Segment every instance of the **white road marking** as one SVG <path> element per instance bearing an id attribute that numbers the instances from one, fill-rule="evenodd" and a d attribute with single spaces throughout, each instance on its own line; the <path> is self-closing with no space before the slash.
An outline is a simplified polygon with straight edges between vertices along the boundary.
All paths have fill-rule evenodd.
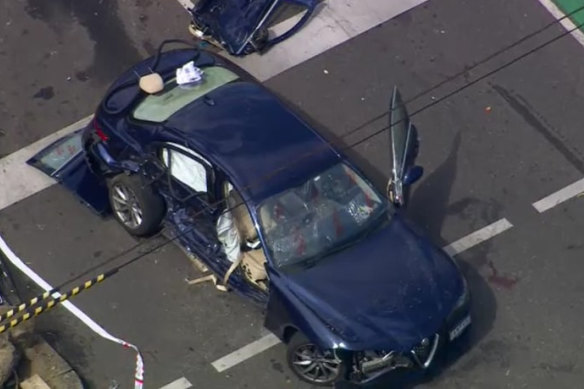
<path id="1" fill-rule="evenodd" d="M 75 316 L 94 332 L 103 338 L 128 348 L 132 348 L 136 353 L 135 389 L 141 389 L 143 377 L 143 361 L 139 349 L 134 345 L 112 335 L 73 304 L 67 300 L 59 304 Z M 45 291 L 50 291 L 54 288 L 36 273 L 17 256 L 0 235 L 0 250 L 9 261 L 17 268 Z M 51 296 L 57 300 L 62 294 L 59 293 L 55 293 Z"/>
<path id="2" fill-rule="evenodd" d="M 275 335 L 270 333 L 255 341 L 217 360 L 211 363 L 217 372 L 222 372 L 257 355 L 274 346 L 281 343 Z M 513 226 L 507 219 L 503 218 L 464 237 L 444 247 L 443 250 L 450 255 L 454 256 L 463 252 L 509 229 Z"/>
<path id="3" fill-rule="evenodd" d="M 581 179 L 538 201 L 532 204 L 535 209 L 540 213 L 542 213 L 572 198 L 584 192 L 584 179 Z"/>
<path id="4" fill-rule="evenodd" d="M 513 226 L 507 219 L 503 218 L 468 235 L 444 247 L 443 250 L 451 256 L 454 256 L 463 252 L 507 230 Z"/>
<path id="5" fill-rule="evenodd" d="M 276 45 L 262 55 L 254 54 L 234 59 L 237 64 L 261 79 L 268 79 L 354 37 L 423 3 L 428 0 L 402 0 L 398 1 L 362 0 L 330 0 L 322 3 L 311 18 L 300 31 L 288 39 Z M 282 22 L 270 29 L 276 36 L 288 30 L 297 22 L 301 15 L 297 15 Z"/>
<path id="6" fill-rule="evenodd" d="M 216 370 L 218 372 L 222 372 L 254 356 L 280 343 L 279 339 L 274 334 L 269 334 L 233 352 L 213 362 L 212 365 Z"/>
<path id="7" fill-rule="evenodd" d="M 194 7 L 194 3 L 192 1 L 188 0 L 177 0 L 181 6 L 185 8 L 186 9 L 190 9 Z"/>
<path id="8" fill-rule="evenodd" d="M 182 377 L 160 388 L 161 389 L 187 389 L 192 388 L 192 384 L 184 377 Z"/>
<path id="9" fill-rule="evenodd" d="M 27 165 L 26 161 L 35 154 L 64 135 L 71 133 L 87 124 L 92 116 L 88 116 L 28 146 L 0 159 L 0 182 L 3 190 L 0 190 L 0 210 L 1 210 L 15 203 L 49 187 L 55 183 L 55 181 L 38 170 Z"/>
<path id="10" fill-rule="evenodd" d="M 546 8 L 554 18 L 559 19 L 565 16 L 564 12 L 554 4 L 552 0 L 538 0 L 544 8 Z M 584 47 L 584 33 L 580 29 L 576 29 L 570 34 Z M 569 31 L 577 27 L 569 18 L 565 18 L 560 22 L 565 29 Z M 584 10 L 578 12 L 578 14 L 584 13 Z"/>
<path id="11" fill-rule="evenodd" d="M 256 54 L 234 60 L 262 82 L 341 43 L 426 1 L 427 0 L 404 0 L 399 2 L 370 0 L 355 2 L 348 0 L 335 0 L 326 4 L 299 33 L 260 56 Z M 26 160 L 39 151 L 61 137 L 86 125 L 91 115 L 50 135 L 0 160 L 0 180 L 9 191 L 0 191 L 0 210 L 51 186 L 55 181 L 27 165 Z M 213 362 L 213 367 L 220 373 L 280 343 L 275 335 L 269 334 Z M 499 234 L 512 227 L 511 223 L 504 218 L 443 247 L 448 254 L 454 256 Z M 575 196 L 584 191 L 584 179 L 583 179 L 533 204 L 539 212 L 543 212 Z M 104 337 L 116 341 L 120 340 L 111 335 L 71 303 L 67 301 L 62 304 L 93 330 Z M 21 270 L 47 291 L 52 287 L 23 263 Z M 550 0 L 538 0 L 557 20 L 565 14 Z M 186 389 L 193 386 L 186 378 L 182 377 L 160 389 Z M 290 28 L 297 20 L 299 16 L 287 20 L 275 26 L 271 30 L 278 34 Z M 12 262 L 15 258 L 21 262 L 0 237 L 0 247 Z M 579 29 L 571 33 L 577 41 L 584 46 L 584 35 Z M 566 18 L 560 23 L 568 30 L 575 28 L 574 22 Z M 191 8 L 193 4 L 190 0 L 177 0 L 184 8 Z"/>
<path id="12" fill-rule="evenodd" d="M 422 3 L 427 0 L 403 0 L 399 2 L 370 0 L 355 2 L 348 0 L 337 0 L 327 3 L 325 8 L 317 13 L 301 31 L 288 40 L 275 47 L 263 56 L 254 55 L 234 60 L 262 82 L 274 76 L 345 41 Z M 61 137 L 86 125 L 92 116 L 88 116 L 0 160 L 0 181 L 4 190 L 0 191 L 0 211 L 55 184 L 54 180 L 26 165 L 26 161 L 36 153 Z M 270 334 L 214 362 L 213 366 L 219 371 L 223 371 L 271 347 L 279 342 L 275 335 Z M 71 303 L 67 301 L 62 304 L 98 334 L 113 341 L 119 340 L 111 335 Z M 51 286 L 21 262 L 19 268 L 45 289 L 50 290 Z M 280 33 L 291 27 L 296 19 L 282 22 L 273 28 L 273 32 Z M 189 384 L 183 388 L 192 387 L 184 377 L 164 387 L 168 389 L 174 389 L 173 385 Z M 12 256 L 6 254 L 16 262 L 20 261 L 2 240 L 1 242 Z M 193 4 L 190 0 L 178 0 L 183 7 L 191 8 Z"/>
<path id="13" fill-rule="evenodd" d="M 423 3 L 428 0 L 405 0 L 395 1 L 361 0 L 357 2 L 350 0 L 335 0 L 325 2 L 324 7 L 296 35 L 276 46 L 263 55 L 254 54 L 243 58 L 231 58 L 261 81 L 264 81 L 369 29 Z M 40 150 L 61 137 L 85 125 L 91 116 L 68 126 L 63 129 L 5 157 L 0 160 L 0 182 L 2 186 L 0 193 L 0 211 L 55 184 L 55 181 L 33 168 L 24 162 Z M 274 27 L 275 32 L 280 33 L 291 27 L 296 19 L 292 18 L 284 21 Z M 189 6 L 190 0 L 177 0 L 184 6 Z"/>

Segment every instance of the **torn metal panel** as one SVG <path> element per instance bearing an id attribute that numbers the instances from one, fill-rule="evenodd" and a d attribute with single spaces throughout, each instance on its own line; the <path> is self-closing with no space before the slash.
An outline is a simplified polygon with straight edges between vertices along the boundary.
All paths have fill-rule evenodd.
<path id="1" fill-rule="evenodd" d="M 193 20 L 191 27 L 192 33 L 199 38 L 205 39 L 223 48 L 231 54 L 237 56 L 241 56 L 256 52 L 262 52 L 291 36 L 306 24 L 314 11 L 318 0 L 201 0 L 190 10 Z M 294 5 L 305 9 L 304 13 L 295 25 L 280 35 L 271 37 L 267 28 L 269 22 L 279 8 L 287 5 Z"/>

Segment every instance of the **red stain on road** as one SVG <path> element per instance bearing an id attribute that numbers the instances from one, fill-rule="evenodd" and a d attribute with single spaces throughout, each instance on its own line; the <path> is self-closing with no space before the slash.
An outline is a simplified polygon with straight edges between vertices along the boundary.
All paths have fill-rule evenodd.
<path id="1" fill-rule="evenodd" d="M 488 282 L 508 290 L 512 289 L 516 284 L 520 280 L 516 277 L 512 277 L 500 275 L 498 271 L 491 260 L 487 264 L 491 272 L 491 274 L 487 277 Z"/>

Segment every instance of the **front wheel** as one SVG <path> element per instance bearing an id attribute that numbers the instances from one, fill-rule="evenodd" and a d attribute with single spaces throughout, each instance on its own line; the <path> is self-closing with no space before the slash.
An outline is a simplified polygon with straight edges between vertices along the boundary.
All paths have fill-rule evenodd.
<path id="1" fill-rule="evenodd" d="M 159 228 L 163 218 L 165 209 L 163 198 L 158 194 L 154 192 L 150 186 L 145 186 L 140 176 L 134 175 L 119 174 L 109 181 L 109 198 L 114 217 L 131 234 L 135 236 L 146 236 L 156 232 Z"/>
<path id="2" fill-rule="evenodd" d="M 300 333 L 295 333 L 288 344 L 287 357 L 287 361 L 290 368 L 300 379 L 311 384 L 321 386 L 331 386 L 343 376 L 345 371 L 345 366 L 340 359 L 337 358 L 332 350 L 322 350 Z"/>

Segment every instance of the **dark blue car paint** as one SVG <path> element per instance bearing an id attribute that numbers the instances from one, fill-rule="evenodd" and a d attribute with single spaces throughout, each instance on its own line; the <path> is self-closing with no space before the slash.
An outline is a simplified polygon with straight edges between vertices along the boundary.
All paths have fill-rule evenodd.
<path id="1" fill-rule="evenodd" d="M 340 252 L 332 258 L 323 260 L 313 267 L 289 274 L 283 281 L 287 289 L 335 332 L 342 335 L 345 350 L 359 350 L 365 349 L 407 351 L 422 340 L 440 329 L 463 291 L 463 286 L 458 269 L 443 251 L 428 243 L 426 239 L 417 235 L 401 220 L 401 216 L 395 213 L 388 224 L 358 244 Z M 321 344 L 324 349 L 333 347 L 333 343 L 328 338 L 320 338 Z"/>
<path id="2" fill-rule="evenodd" d="M 191 209 L 184 208 L 182 204 L 175 204 L 175 200 L 169 196 L 165 196 L 171 207 L 166 216 L 165 222 L 165 226 L 172 230 L 171 237 L 176 237 L 179 243 L 189 252 L 204 260 L 205 264 L 216 274 L 222 276 L 226 273 L 229 268 L 230 264 L 222 251 L 216 238 L 216 233 L 215 225 L 211 223 L 209 215 L 204 212 L 195 216 Z M 264 304 L 268 301 L 266 293 L 251 285 L 244 277 L 238 268 L 229 279 L 229 286 L 239 294 L 251 299 L 257 303 Z M 214 237 L 214 239 L 209 239 L 209 236 Z M 198 228 L 193 228 L 194 224 Z"/>
<path id="3" fill-rule="evenodd" d="M 137 83 L 138 77 L 144 75 L 149 74 L 153 68 L 166 80 L 175 76 L 175 71 L 178 64 L 183 64 L 190 61 L 194 61 L 195 65 L 201 67 L 210 66 L 218 62 L 225 62 L 204 51 L 189 49 L 178 49 L 173 51 L 171 56 L 166 52 L 161 54 L 156 64 L 156 57 L 150 57 L 136 64 L 122 74 L 109 88 L 99 110 L 106 111 L 108 115 L 121 115 L 126 113 L 127 109 L 133 107 L 133 102 L 137 99 L 143 96 Z"/>
<path id="4" fill-rule="evenodd" d="M 41 159 L 48 151 L 57 147 L 71 137 L 80 136 L 80 132 L 84 129 L 80 129 L 70 134 L 57 140 L 46 147 L 27 161 L 28 164 L 35 167 L 56 180 L 75 194 L 87 206 L 99 214 L 105 214 L 110 210 L 107 187 L 102 179 L 90 172 L 85 161 L 85 155 L 82 150 L 65 164 L 62 168 L 54 169 L 45 165 Z"/>
<path id="5" fill-rule="evenodd" d="M 310 127 L 262 87 L 244 79 L 209 93 L 216 105 L 197 101 L 175 114 L 165 123 L 141 123 L 127 119 L 128 107 L 109 115 L 102 104 L 97 113 L 97 121 L 85 130 L 84 141 L 102 143 L 110 153 L 109 174 L 113 174 L 123 161 L 142 167 L 141 172 L 166 199 L 167 211 L 164 223 L 185 249 L 197 255 L 221 278 L 231 264 L 225 259 L 216 236 L 215 219 L 224 207 L 220 204 L 208 204 L 196 196 L 181 202 L 167 188 L 173 184 L 165 173 L 163 178 L 147 171 L 148 161 L 156 157 L 157 146 L 165 142 L 178 143 L 192 148 L 207 158 L 216 167 L 215 180 L 210 194 L 212 201 L 221 200 L 220 185 L 226 176 L 241 193 L 257 226 L 256 210 L 263 199 L 298 183 L 340 161 L 351 164 Z M 289 329 L 298 330 L 323 348 L 341 347 L 351 350 L 380 349 L 408 350 L 423 338 L 431 336 L 452 320 L 452 308 L 463 290 L 462 276 L 452 260 L 447 255 L 409 227 L 396 210 L 388 223 L 366 239 L 305 269 L 290 271 L 274 268 L 269 257 L 267 267 L 270 280 L 270 296 L 251 285 L 238 269 L 230 278 L 230 286 L 239 293 L 267 306 L 265 326 L 284 340 Z M 98 169 L 98 178 L 79 157 L 65 168 L 58 179 L 94 207 L 101 208 L 107 201 L 103 171 Z M 213 63 L 208 54 L 196 56 L 179 50 L 175 56 L 166 52 L 160 63 L 168 72 L 194 57 Z M 93 133 L 96 124 L 110 137 L 107 141 L 96 140 Z M 130 76 L 128 71 L 115 85 L 123 85 Z M 89 159 L 96 159 L 95 147 L 89 147 Z M 144 95 L 127 94 L 134 103 Z M 467 314 L 466 306 L 456 317 Z M 142 70 L 149 59 L 140 64 Z M 118 100 L 118 107 L 125 104 Z"/>
<path id="6" fill-rule="evenodd" d="M 263 87 L 254 83 L 240 81 L 227 85 L 208 94 L 217 104 L 211 108 L 201 100 L 197 100 L 168 119 L 166 126 L 180 130 L 183 136 L 193 148 L 204 155 L 224 172 L 240 190 L 245 200 L 252 202 L 254 206 L 268 197 L 292 186 L 300 184 L 310 177 L 339 162 L 339 155 L 319 136 L 306 124 Z"/>
<path id="7" fill-rule="evenodd" d="M 230 54 L 238 56 L 248 54 L 255 51 L 263 51 L 288 38 L 298 31 L 310 18 L 317 4 L 318 0 L 200 0 L 191 11 L 195 25 L 204 31 L 206 35 L 210 35 L 222 45 Z M 272 37 L 261 43 L 261 47 L 253 39 L 260 29 L 267 27 L 266 24 L 279 7 L 288 4 L 302 7 L 306 11 L 299 21 L 287 31 L 276 37 Z"/>

